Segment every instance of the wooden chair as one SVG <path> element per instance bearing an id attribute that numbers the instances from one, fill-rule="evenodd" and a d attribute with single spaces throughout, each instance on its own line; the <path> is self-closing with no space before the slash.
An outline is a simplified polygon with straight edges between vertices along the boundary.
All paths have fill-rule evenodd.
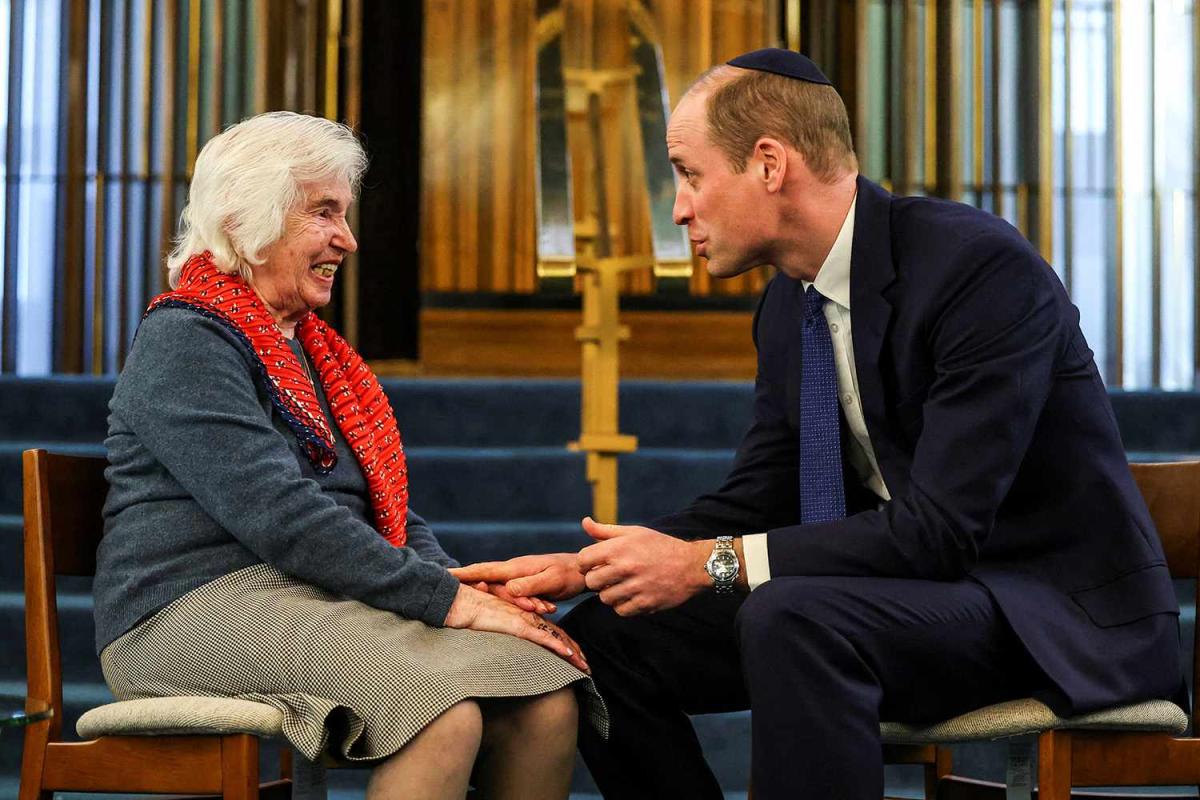
<path id="1" fill-rule="evenodd" d="M 101 511 L 107 490 L 104 459 L 50 454 L 43 450 L 28 450 L 23 453 L 25 546 L 24 553 L 28 709 L 53 708 L 53 716 L 26 728 L 19 800 L 51 800 L 53 791 L 208 794 L 234 800 L 264 797 L 289 798 L 292 781 L 285 779 L 259 786 L 259 737 L 280 734 L 280 711 L 264 704 L 225 698 L 158 698 L 115 703 L 93 711 L 92 730 L 116 729 L 141 735 L 100 735 L 90 741 L 64 742 L 61 738 L 63 708 L 56 594 L 57 575 L 91 576 L 95 571 L 95 551 L 102 534 Z"/>
<path id="2" fill-rule="evenodd" d="M 1184 711 L 1168 701 L 1152 701 L 1062 720 L 1039 702 L 1029 699 L 1004 703 L 925 727 L 884 723 L 884 741 L 914 745 L 938 745 L 1032 734 L 1037 735 L 1039 800 L 1059 800 L 1097 796 L 1084 793 L 1072 794 L 1071 787 L 1200 785 L 1200 738 L 1182 736 L 1189 720 Z M 1131 465 L 1131 469 L 1157 527 L 1172 577 L 1197 580 L 1196 599 L 1200 603 L 1200 461 Z M 1007 791 L 1003 785 L 948 777 L 940 783 L 937 800 L 1004 800 Z M 1200 686 L 1200 658 L 1194 659 L 1193 686 Z M 1197 720 L 1197 699 L 1193 690 L 1191 720 Z"/>

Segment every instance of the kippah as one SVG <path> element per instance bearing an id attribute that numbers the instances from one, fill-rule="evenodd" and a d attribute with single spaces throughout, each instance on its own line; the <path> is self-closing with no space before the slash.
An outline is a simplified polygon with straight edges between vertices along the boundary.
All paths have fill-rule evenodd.
<path id="1" fill-rule="evenodd" d="M 832 86 L 831 82 L 811 60 L 798 52 L 779 48 L 764 48 L 740 55 L 726 62 L 730 66 L 767 72 L 813 83 Z"/>

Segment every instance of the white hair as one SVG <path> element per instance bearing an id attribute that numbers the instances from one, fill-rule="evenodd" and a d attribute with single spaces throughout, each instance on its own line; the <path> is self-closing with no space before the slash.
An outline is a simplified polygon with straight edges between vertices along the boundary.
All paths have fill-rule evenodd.
<path id="1" fill-rule="evenodd" d="M 322 118 L 279 110 L 254 116 L 230 127 L 207 142 L 197 157 L 186 204 L 181 214 L 179 231 L 167 260 L 169 286 L 177 288 L 183 266 L 191 256 L 208 250 L 218 270 L 250 280 L 252 267 L 263 263 L 262 251 L 283 237 L 287 213 L 304 199 L 304 184 L 333 179 L 345 179 L 355 196 L 367 164 L 366 153 L 354 132 L 344 125 Z"/>

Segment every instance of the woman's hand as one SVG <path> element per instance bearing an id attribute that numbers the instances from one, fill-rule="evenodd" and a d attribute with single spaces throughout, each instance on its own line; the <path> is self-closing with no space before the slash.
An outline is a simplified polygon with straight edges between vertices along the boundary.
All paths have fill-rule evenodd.
<path id="1" fill-rule="evenodd" d="M 460 583 L 457 594 L 444 621 L 445 627 L 503 633 L 519 637 L 540 645 L 563 658 L 581 671 L 590 674 L 590 669 L 578 645 L 558 626 L 495 596 Z"/>
<path id="2" fill-rule="evenodd" d="M 587 590 L 576 553 L 558 553 L 520 556 L 503 562 L 482 562 L 463 567 L 450 569 L 451 573 L 463 583 L 474 585 L 482 581 L 490 583 L 504 583 L 506 589 L 514 597 L 540 597 L 555 600 L 569 599 Z"/>
<path id="3" fill-rule="evenodd" d="M 489 583 L 482 580 L 473 585 L 477 590 L 491 594 L 524 610 L 539 615 L 553 614 L 557 610 L 557 606 L 553 603 L 538 597 L 520 597 L 512 595 L 503 583 Z"/>

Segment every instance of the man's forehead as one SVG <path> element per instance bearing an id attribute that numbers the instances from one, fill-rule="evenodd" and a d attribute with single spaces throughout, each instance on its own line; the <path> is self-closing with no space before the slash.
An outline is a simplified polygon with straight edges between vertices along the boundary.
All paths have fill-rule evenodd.
<path id="1" fill-rule="evenodd" d="M 705 121 L 704 112 L 705 108 L 704 97 L 689 92 L 677 105 L 669 120 L 666 135 L 668 147 L 688 143 L 695 143 L 695 135 L 704 135 L 705 127 Z"/>

